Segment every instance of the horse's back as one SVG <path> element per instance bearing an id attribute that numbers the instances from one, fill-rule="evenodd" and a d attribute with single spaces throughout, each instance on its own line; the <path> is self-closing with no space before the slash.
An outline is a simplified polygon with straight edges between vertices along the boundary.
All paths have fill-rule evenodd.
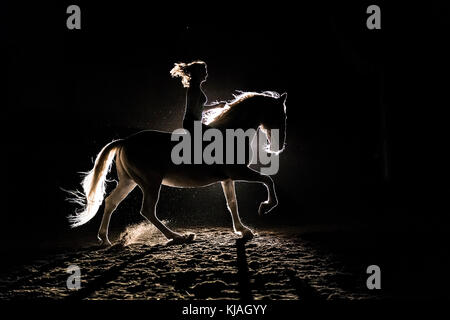
<path id="1" fill-rule="evenodd" d="M 151 130 L 145 130 L 130 136 L 123 141 L 122 148 L 122 153 L 125 157 L 128 164 L 139 168 L 150 167 L 161 172 L 170 160 L 170 151 L 172 148 L 171 133 Z"/>

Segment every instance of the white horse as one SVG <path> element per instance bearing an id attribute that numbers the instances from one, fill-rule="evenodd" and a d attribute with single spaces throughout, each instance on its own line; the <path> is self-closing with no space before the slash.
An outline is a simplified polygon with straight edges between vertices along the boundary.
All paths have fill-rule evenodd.
<path id="1" fill-rule="evenodd" d="M 73 196 L 72 201 L 84 206 L 83 210 L 69 217 L 72 228 L 84 224 L 94 217 L 103 201 L 105 190 L 106 177 L 115 156 L 117 173 L 119 181 L 116 187 L 105 200 L 105 208 L 98 236 L 102 245 L 111 245 L 108 236 L 108 228 L 111 215 L 123 199 L 138 185 L 143 193 L 141 214 L 161 231 L 167 239 L 174 243 L 189 242 L 194 238 L 193 234 L 182 235 L 166 227 L 156 216 L 156 210 L 161 184 L 168 186 L 186 188 L 201 187 L 221 182 L 229 210 L 231 214 L 234 232 L 245 238 L 249 239 L 253 237 L 253 232 L 240 221 L 234 185 L 234 181 L 260 182 L 264 184 L 268 191 L 268 199 L 260 204 L 258 214 L 267 213 L 278 204 L 272 179 L 248 167 L 249 160 L 246 164 L 185 164 L 175 165 L 171 160 L 171 151 L 175 143 L 171 139 L 171 133 L 166 132 L 146 130 L 124 139 L 114 141 L 106 145 L 97 156 L 94 167 L 84 178 L 82 184 L 84 192 L 71 192 Z M 280 95 L 274 92 L 264 92 L 262 93 L 242 93 L 231 102 L 223 104 L 218 113 L 208 125 L 219 130 L 232 129 L 261 129 L 266 135 L 270 144 L 271 129 L 279 129 L 282 148 L 275 150 L 270 146 L 272 152 L 281 152 L 285 147 L 286 113 L 286 93 Z"/>

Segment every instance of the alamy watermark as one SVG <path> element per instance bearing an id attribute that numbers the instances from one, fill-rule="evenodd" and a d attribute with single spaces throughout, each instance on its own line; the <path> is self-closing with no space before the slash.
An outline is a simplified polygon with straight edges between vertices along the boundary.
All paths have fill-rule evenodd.
<path id="1" fill-rule="evenodd" d="M 66 272 L 72 274 L 67 278 L 66 283 L 66 285 L 69 290 L 79 290 L 81 287 L 81 271 L 78 265 L 71 265 L 67 268 Z"/>
<path id="2" fill-rule="evenodd" d="M 244 131 L 243 129 L 225 129 L 224 131 L 214 128 L 208 128 L 203 133 L 202 123 L 199 121 L 194 121 L 193 132 L 193 137 L 187 129 L 177 129 L 172 132 L 171 141 L 179 141 L 173 148 L 171 154 L 172 162 L 177 165 L 184 164 L 246 164 L 246 155 L 257 149 L 249 163 L 252 164 L 261 164 L 260 172 L 265 175 L 273 175 L 277 173 L 279 169 L 279 154 L 281 151 L 279 148 L 279 129 L 271 129 L 269 137 L 261 130 L 251 128 Z M 203 142 L 209 143 L 203 148 Z M 269 145 L 265 142 L 269 139 Z"/>
<path id="3" fill-rule="evenodd" d="M 371 265 L 367 267 L 366 273 L 371 275 L 367 278 L 366 283 L 366 285 L 369 290 L 377 289 L 381 289 L 381 270 L 379 266 L 377 265 Z"/>

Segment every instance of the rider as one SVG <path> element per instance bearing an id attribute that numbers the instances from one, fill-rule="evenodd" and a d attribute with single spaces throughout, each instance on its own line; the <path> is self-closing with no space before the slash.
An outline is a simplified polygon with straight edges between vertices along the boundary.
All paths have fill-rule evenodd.
<path id="1" fill-rule="evenodd" d="M 193 127 L 194 121 L 202 121 L 202 112 L 214 108 L 224 106 L 224 103 L 217 103 L 210 105 L 206 105 L 207 97 L 202 89 L 202 85 L 206 80 L 208 75 L 207 70 L 207 66 L 205 62 L 200 60 L 197 60 L 190 63 L 176 63 L 172 70 L 170 72 L 173 77 L 181 77 L 182 83 L 185 88 L 187 88 L 186 93 L 186 106 L 183 121 L 183 128 L 190 130 Z"/>

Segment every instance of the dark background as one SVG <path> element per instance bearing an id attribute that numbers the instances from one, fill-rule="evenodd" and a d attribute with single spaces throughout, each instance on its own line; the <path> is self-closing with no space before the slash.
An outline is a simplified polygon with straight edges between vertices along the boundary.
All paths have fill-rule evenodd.
<path id="1" fill-rule="evenodd" d="M 281 206 L 261 219 L 256 213 L 259 202 L 265 199 L 264 187 L 256 185 L 237 185 L 237 195 L 243 220 L 251 225 L 364 224 L 381 231 L 385 228 L 417 231 L 420 237 L 446 233 L 449 204 L 448 106 L 449 6 L 445 2 L 395 5 L 376 1 L 382 11 L 382 30 L 366 29 L 366 7 L 373 2 L 338 3 L 317 2 L 290 5 L 279 2 L 243 6 L 225 2 L 203 5 L 144 6 L 141 2 L 116 4 L 76 1 L 69 3 L 50 4 L 2 3 L 2 45 L 6 52 L 7 87 L 2 99 L 2 138 L 3 177 L 2 250 L 18 256 L 16 248 L 38 249 L 44 241 L 57 243 L 69 235 L 98 229 L 101 214 L 80 229 L 70 230 L 65 217 L 75 209 L 63 199 L 67 196 L 60 188 L 70 189 L 79 188 L 79 172 L 91 170 L 94 156 L 107 142 L 143 129 L 172 130 L 181 126 L 185 92 L 178 79 L 170 78 L 169 72 L 174 62 L 202 59 L 208 63 L 209 78 L 204 87 L 210 101 L 230 99 L 234 90 L 272 90 L 288 93 L 288 148 L 280 157 L 280 172 L 274 177 Z M 220 185 L 203 189 L 185 190 L 162 187 L 158 216 L 180 226 L 203 224 L 230 224 Z M 111 227 L 118 228 L 139 221 L 140 192 L 137 188 L 113 215 Z M 82 30 L 67 30 L 65 10 L 69 4 L 79 4 L 82 12 Z"/>

